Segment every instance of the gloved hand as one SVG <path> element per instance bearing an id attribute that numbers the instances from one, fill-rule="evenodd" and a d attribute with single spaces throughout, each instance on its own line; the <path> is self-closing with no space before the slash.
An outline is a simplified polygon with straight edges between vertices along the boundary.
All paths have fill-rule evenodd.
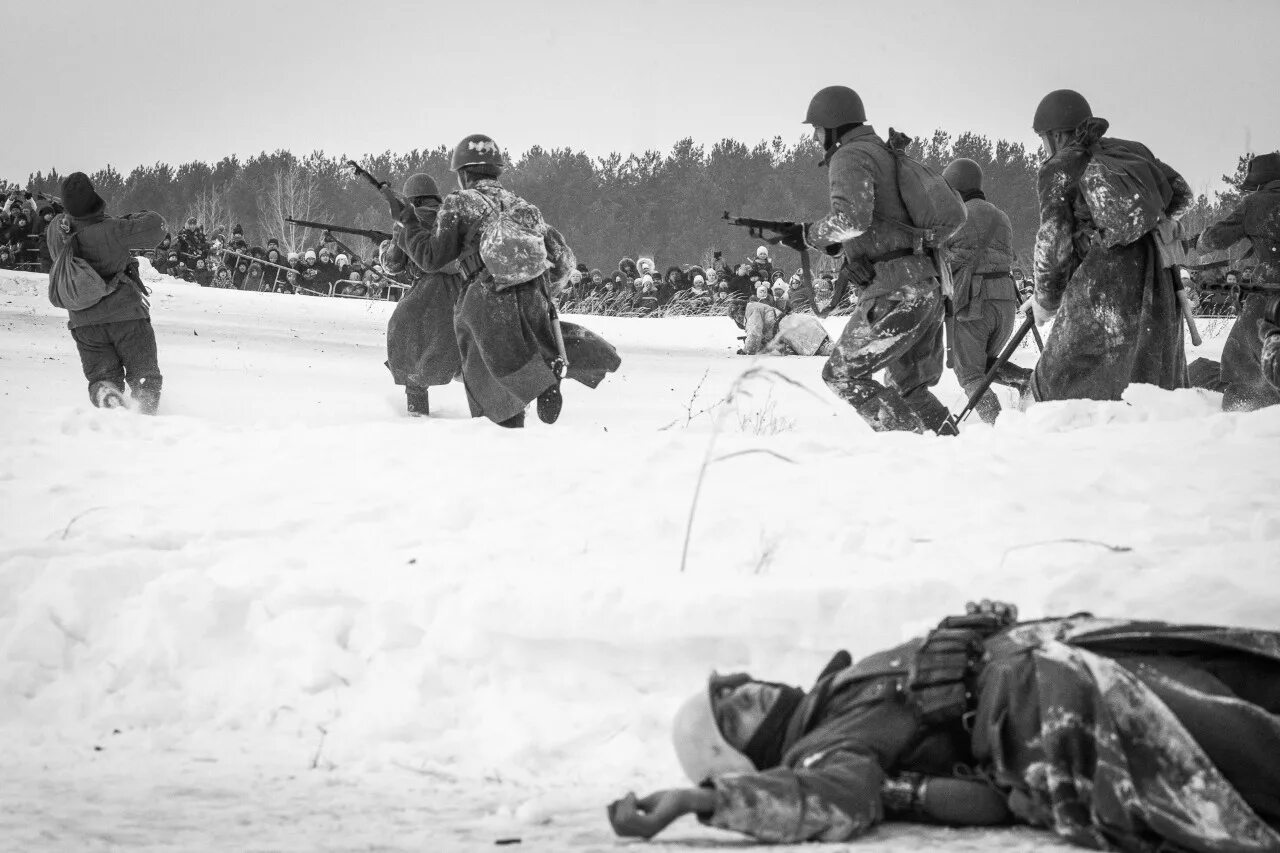
<path id="1" fill-rule="evenodd" d="M 405 210 L 409 207 L 403 198 L 397 195 L 388 193 L 387 200 L 390 208 L 391 216 L 394 221 L 403 221 Z"/>
<path id="2" fill-rule="evenodd" d="M 801 252 L 805 251 L 810 248 L 807 240 L 807 235 L 810 224 L 806 223 L 795 223 L 792 228 L 782 234 L 779 240 L 780 244 Z"/>
<path id="3" fill-rule="evenodd" d="M 1037 326 L 1042 326 L 1053 320 L 1056 315 L 1056 310 L 1051 311 L 1041 305 L 1034 294 L 1019 307 L 1019 315 L 1025 315 L 1029 309 L 1032 313 L 1034 321 Z"/>

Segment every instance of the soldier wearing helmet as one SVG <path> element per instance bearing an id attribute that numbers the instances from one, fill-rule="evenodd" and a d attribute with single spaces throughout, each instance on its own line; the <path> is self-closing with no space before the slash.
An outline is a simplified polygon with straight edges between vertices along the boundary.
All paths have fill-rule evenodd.
<path id="1" fill-rule="evenodd" d="M 1227 217 L 1204 231 L 1199 240 L 1201 251 L 1223 251 L 1243 240 L 1248 240 L 1258 259 L 1256 273 L 1249 282 L 1240 284 L 1244 298 L 1236 321 L 1223 348 L 1219 379 L 1223 397 L 1223 409 L 1230 411 L 1250 411 L 1280 403 L 1280 289 L 1280 152 L 1255 156 L 1250 162 L 1241 188 L 1248 193 Z"/>
<path id="2" fill-rule="evenodd" d="M 955 285 L 954 303 L 955 321 L 951 344 L 957 378 L 968 396 L 982 383 L 990 362 L 995 360 L 1013 331 L 1019 298 L 1011 273 L 1014 255 L 1011 223 L 1007 215 L 986 199 L 983 189 L 983 174 L 980 165 L 971 159 L 962 158 L 949 163 L 942 175 L 965 202 L 967 213 L 965 224 L 947 241 L 947 256 Z M 984 422 L 993 423 L 1000 410 L 1000 405 L 994 393 L 988 387 L 975 410 Z"/>
<path id="3" fill-rule="evenodd" d="M 380 247 L 379 260 L 389 275 L 405 274 L 412 286 L 398 302 L 389 320 L 387 330 L 387 365 L 396 384 L 404 387 L 408 413 L 412 416 L 430 415 L 429 387 L 449 384 L 461 372 L 462 362 L 453 325 L 453 312 L 463 290 L 463 279 L 455 264 L 436 272 L 424 272 L 394 243 L 403 226 L 397 221 L 393 227 L 393 236 Z M 406 179 L 402 191 L 408 208 L 419 222 L 431 224 L 442 201 L 435 180 L 423 173 L 415 173 Z"/>
<path id="4" fill-rule="evenodd" d="M 792 248 L 818 247 L 843 256 L 843 264 L 831 305 L 838 305 L 849 286 L 854 288 L 860 304 L 823 369 L 823 379 L 835 393 L 850 404 L 875 431 L 939 429 L 950 413 L 930 390 L 941 378 L 943 363 L 943 303 L 937 270 L 930 256 L 915 253 L 916 235 L 899 224 L 911 222 L 897 186 L 895 155 L 868 123 L 861 96 L 846 86 L 830 86 L 818 92 L 811 101 L 804 121 L 814 127 L 814 139 L 824 146 L 829 182 L 830 211 L 828 215 L 787 239 Z M 873 375 L 883 369 L 887 382 L 882 385 Z"/>
<path id="5" fill-rule="evenodd" d="M 454 314 L 454 326 L 462 361 L 462 375 L 473 417 L 484 416 L 503 427 L 523 428 L 526 406 L 536 399 L 539 418 L 548 424 L 558 420 L 563 402 L 560 387 L 563 367 L 552 318 L 552 300 L 575 267 L 575 257 L 558 231 L 544 221 L 538 209 L 502 186 L 499 180 L 505 165 L 499 145 L 488 135 L 474 133 L 462 139 L 452 152 L 451 169 L 456 173 L 459 191 L 449 194 L 434 213 L 421 219 L 407 208 L 398 216 L 403 227 L 395 236 L 396 244 L 424 271 L 438 271 L 456 262 L 464 278 L 463 293 Z M 579 356 L 568 359 L 568 375 L 593 387 L 619 365 L 613 348 L 581 329 L 581 337 L 565 333 L 566 340 L 591 340 Z M 518 223 L 522 251 L 508 253 L 491 223 Z M 524 281 L 498 281 L 485 258 L 491 262 L 510 261 L 513 268 L 528 270 L 532 275 Z M 527 238 L 542 236 L 535 248 Z"/>
<path id="6" fill-rule="evenodd" d="M 1035 400 L 1089 399 L 1119 400 L 1130 383 L 1146 383 L 1169 389 L 1187 386 L 1187 369 L 1175 274 L 1161 259 L 1155 230 L 1126 245 L 1106 245 L 1085 195 L 1082 179 L 1096 152 L 1107 152 L 1140 163 L 1162 183 L 1163 221 L 1172 223 L 1190 204 L 1194 196 L 1184 179 L 1140 142 L 1103 137 L 1110 123 L 1096 116 L 1081 93 L 1063 89 L 1046 94 L 1035 111 L 1032 129 L 1040 136 L 1047 157 L 1038 174 L 1040 222 L 1035 249 L 1035 289 L 1031 304 L 1038 324 L 1056 319 L 1028 386 Z"/>

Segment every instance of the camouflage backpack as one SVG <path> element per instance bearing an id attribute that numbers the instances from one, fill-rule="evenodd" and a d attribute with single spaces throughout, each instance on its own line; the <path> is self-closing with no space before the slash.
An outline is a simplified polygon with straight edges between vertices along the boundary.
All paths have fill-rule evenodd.
<path id="1" fill-rule="evenodd" d="M 544 235 L 545 224 L 538 208 L 519 198 L 508 209 L 482 192 L 476 192 L 490 208 L 492 213 L 481 226 L 479 253 L 495 290 L 500 291 L 530 282 L 551 268 L 547 253 Z"/>
<path id="2" fill-rule="evenodd" d="M 1100 143 L 1091 148 L 1091 158 L 1080 179 L 1080 187 L 1096 226 L 1101 243 L 1108 248 L 1132 244 L 1158 226 L 1171 199 L 1173 192 L 1168 180 L 1155 163 L 1139 154 L 1119 146 Z"/>

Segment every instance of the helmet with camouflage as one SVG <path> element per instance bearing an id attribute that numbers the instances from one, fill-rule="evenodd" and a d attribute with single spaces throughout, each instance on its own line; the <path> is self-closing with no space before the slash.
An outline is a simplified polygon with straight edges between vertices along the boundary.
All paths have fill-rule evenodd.
<path id="1" fill-rule="evenodd" d="M 979 164 L 971 159 L 965 158 L 960 158 L 951 162 L 943 171 L 943 177 L 956 192 L 963 193 L 982 189 L 983 173 Z"/>
<path id="2" fill-rule="evenodd" d="M 867 121 L 863 103 L 858 93 L 848 87 L 836 85 L 827 87 L 819 91 L 812 97 L 803 123 L 809 124 L 822 128 L 835 128 L 850 124 L 863 123 Z"/>
<path id="3" fill-rule="evenodd" d="M 499 146 L 492 138 L 484 134 L 472 134 L 463 138 L 454 149 L 450 168 L 455 172 L 470 168 L 487 171 L 495 175 L 500 173 L 505 164 Z"/>
<path id="4" fill-rule="evenodd" d="M 409 176 L 403 184 L 402 193 L 406 199 L 428 197 L 441 198 L 440 193 L 435 181 L 431 176 L 423 173 L 416 173 Z"/>
<path id="5" fill-rule="evenodd" d="M 1060 131 L 1073 131 L 1086 119 L 1093 117 L 1090 105 L 1082 95 L 1074 90 L 1062 89 L 1048 93 L 1039 103 L 1033 119 L 1033 130 L 1038 134 Z"/>

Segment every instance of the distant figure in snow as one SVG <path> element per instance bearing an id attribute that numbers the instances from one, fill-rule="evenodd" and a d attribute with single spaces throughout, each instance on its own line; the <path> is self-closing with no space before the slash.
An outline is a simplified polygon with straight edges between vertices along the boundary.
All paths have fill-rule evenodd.
<path id="1" fill-rule="evenodd" d="M 1172 270 L 1163 259 L 1159 231 L 1186 211 L 1194 196 L 1185 180 L 1141 143 L 1104 137 L 1110 123 L 1094 115 L 1085 97 L 1071 90 L 1057 90 L 1042 98 L 1032 123 L 1048 155 L 1038 174 L 1040 224 L 1035 247 L 1035 292 L 1032 303 L 1038 324 L 1057 318 L 1030 380 L 1030 392 L 1037 401 L 1073 399 L 1119 400 L 1130 383 L 1146 383 L 1169 389 L 1188 386 L 1181 314 Z M 1127 180 L 1123 195 L 1099 183 L 1109 173 Z M 1119 224 L 1139 223 L 1132 231 L 1148 228 L 1141 233 L 1126 233 Z M 1089 171 L 1099 157 L 1109 161 L 1101 171 Z"/>
<path id="2" fill-rule="evenodd" d="M 97 407 L 123 406 L 126 383 L 136 409 L 147 414 L 157 413 L 163 380 L 158 364 L 156 338 L 150 322 L 148 291 L 139 275 L 137 262 L 129 250 L 154 249 L 165 236 L 165 222 L 159 213 L 145 211 L 118 217 L 107 217 L 104 201 L 96 192 L 88 176 L 81 172 L 69 174 L 60 187 L 65 213 L 57 217 L 49 228 L 50 253 L 55 260 L 66 251 L 86 261 L 108 285 L 110 293 L 88 308 L 69 311 L 68 327 L 77 345 L 92 402 Z"/>
<path id="3" fill-rule="evenodd" d="M 1242 189 L 1249 193 L 1226 218 L 1205 230 L 1199 240 L 1199 249 L 1206 251 L 1225 250 L 1242 240 L 1248 240 L 1258 258 L 1256 273 L 1247 284 L 1233 282 L 1234 271 L 1228 273 L 1228 283 L 1239 288 L 1244 300 L 1223 350 L 1220 372 L 1212 386 L 1223 392 L 1223 409 L 1229 411 L 1250 411 L 1280 403 L 1280 382 L 1277 378 L 1277 366 L 1280 361 L 1280 152 L 1252 158 Z"/>
<path id="4" fill-rule="evenodd" d="M 483 133 L 466 136 L 454 149 L 450 166 L 457 175 L 460 190 L 449 194 L 432 217 L 406 205 L 393 212 L 404 226 L 396 235 L 396 243 L 416 265 L 427 271 L 439 271 L 455 261 L 465 278 L 464 291 L 453 316 L 462 361 L 462 374 L 472 414 L 509 428 L 523 428 L 526 406 L 536 399 L 538 416 L 545 423 L 555 423 L 562 409 L 561 379 L 567 376 L 594 388 L 621 364 L 608 342 L 571 323 L 560 323 L 567 359 L 561 360 L 552 303 L 575 266 L 575 258 L 559 232 L 544 221 L 538 209 L 498 183 L 505 163 L 496 142 Z"/>
<path id="5" fill-rule="evenodd" d="M 854 662 L 848 652 L 838 652 L 808 691 L 742 674 L 713 675 L 677 712 L 674 727 L 675 754 L 693 787 L 662 790 L 640 799 L 632 793 L 608 806 L 609 821 L 620 836 L 651 838 L 682 815 L 695 814 L 705 825 L 746 834 L 764 843 L 848 842 L 888 820 L 962 826 L 1020 824 L 1040 827 L 1082 847 L 1147 853 L 1152 850 L 1275 851 L 1280 845 L 1280 632 L 1077 616 L 1019 623 L 1012 605 L 985 601 L 943 621 L 930 634 Z"/>
<path id="6" fill-rule="evenodd" d="M 971 396 L 982 383 L 987 370 L 996 359 L 1014 330 L 1019 298 L 1011 273 L 1011 265 L 1014 258 L 1012 227 L 1008 215 L 987 200 L 982 188 L 983 174 L 980 165 L 971 159 L 959 158 L 946 167 L 942 175 L 964 201 L 968 212 L 965 224 L 947 242 L 947 255 L 954 283 L 954 334 L 951 342 L 956 376 L 966 395 Z M 994 423 L 1001 409 L 995 394 L 988 387 L 975 410 L 983 422 Z"/>
<path id="7" fill-rule="evenodd" d="M 426 272 L 413 263 L 395 241 L 395 235 L 404 227 L 397 221 L 393 226 L 393 237 L 381 246 L 380 262 L 390 275 L 404 273 L 411 286 L 394 308 L 387 329 L 387 365 L 396 384 L 404 387 L 408 413 L 414 416 L 430 415 L 429 388 L 448 384 L 461 373 L 462 361 L 454 327 L 454 312 L 464 290 L 465 280 L 454 263 L 437 272 Z M 420 222 L 432 225 L 442 198 L 435 181 L 429 175 L 418 173 L 407 178 L 402 189 L 406 202 Z"/>

